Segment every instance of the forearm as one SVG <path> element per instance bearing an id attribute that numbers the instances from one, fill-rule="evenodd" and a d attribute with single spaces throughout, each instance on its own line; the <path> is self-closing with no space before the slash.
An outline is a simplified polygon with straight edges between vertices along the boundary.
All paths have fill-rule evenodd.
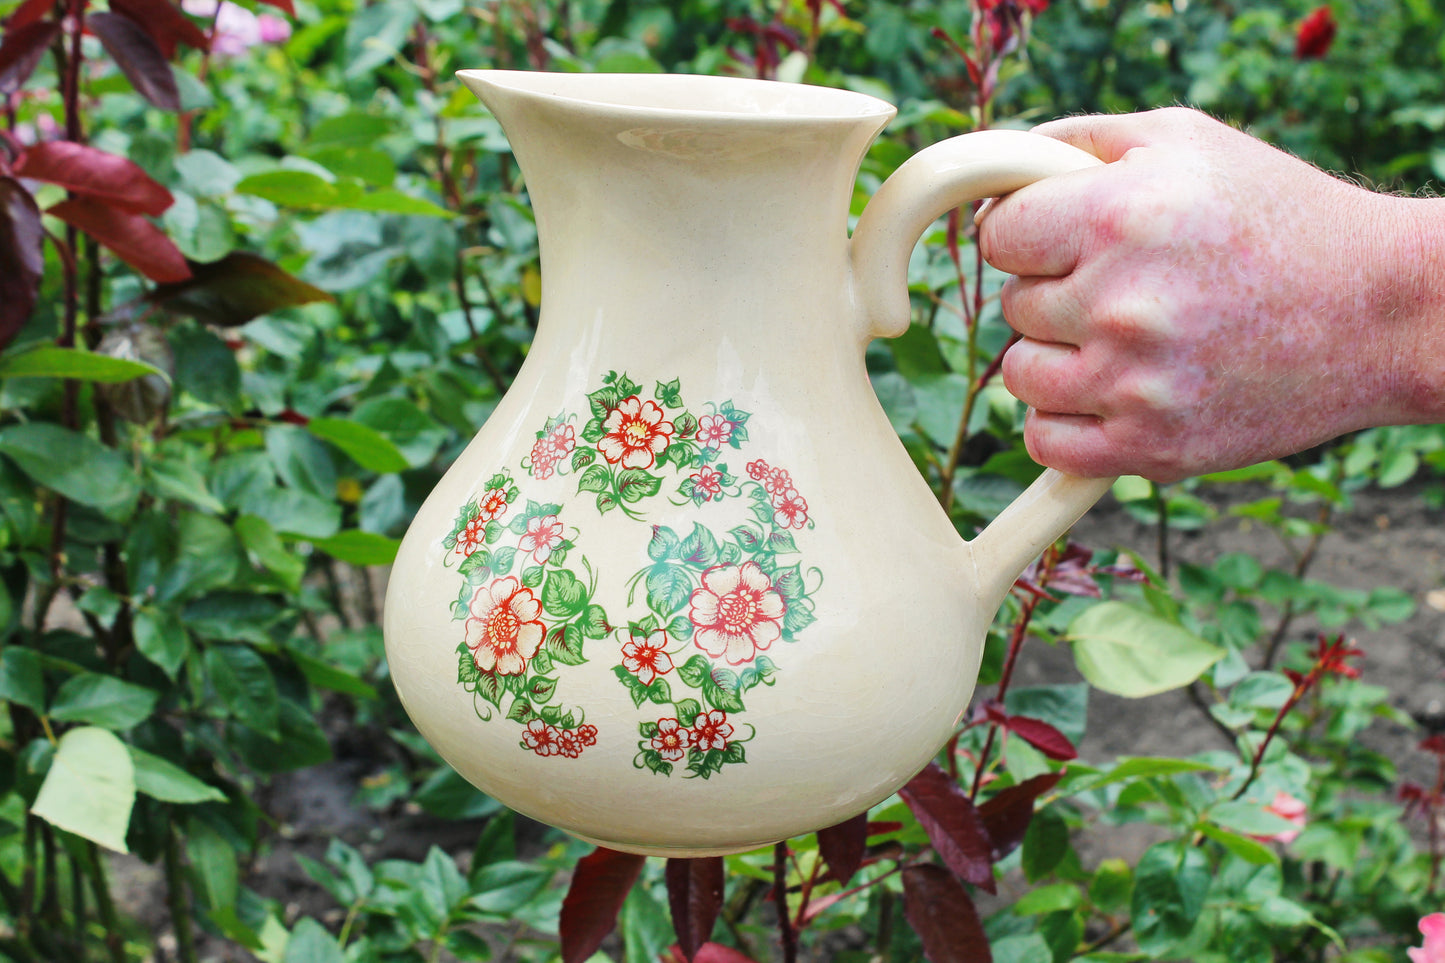
<path id="1" fill-rule="evenodd" d="M 1396 417 L 1388 420 L 1398 423 L 1445 423 L 1445 198 L 1406 198 L 1378 195 L 1384 248 L 1375 265 L 1379 288 L 1376 307 L 1377 324 L 1394 341 L 1400 380 L 1397 388 Z"/>

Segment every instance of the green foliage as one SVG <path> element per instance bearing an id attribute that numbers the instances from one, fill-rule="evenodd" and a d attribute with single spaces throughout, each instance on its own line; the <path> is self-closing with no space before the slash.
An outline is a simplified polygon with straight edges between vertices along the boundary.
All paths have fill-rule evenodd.
<path id="1" fill-rule="evenodd" d="M 177 959 L 197 961 L 201 934 L 274 963 L 557 958 L 564 884 L 587 847 L 552 833 L 537 843 L 497 804 L 466 785 L 410 730 L 386 680 L 371 567 L 388 565 L 419 502 L 497 403 L 527 352 L 540 305 L 540 268 L 533 212 L 500 128 L 452 79 L 454 69 L 486 65 L 578 71 L 737 72 L 860 89 L 894 100 L 901 114 L 864 161 L 855 208 L 916 148 L 978 125 L 1016 125 L 1073 112 L 1193 102 L 1327 167 L 1406 191 L 1445 178 L 1445 110 L 1438 101 L 1445 15 L 1424 0 L 1338 5 L 1339 37 L 1324 58 L 1295 59 L 1295 32 L 1314 2 L 1126 3 L 987 4 L 1010 15 L 1017 47 L 981 41 L 978 2 L 667 0 L 318 2 L 245 7 L 291 26 L 287 40 L 204 50 L 212 23 L 160 0 L 0 1 L 0 93 L 6 101 L 0 160 L 0 691 L 0 956 L 18 960 L 146 959 L 155 942 L 116 909 L 104 849 L 161 866 Z M 727 897 L 712 938 L 756 959 L 792 939 L 821 959 L 911 958 L 963 939 L 978 960 L 1397 959 L 1431 905 L 1440 841 L 1417 842 L 1401 818 L 1399 765 L 1359 740 L 1374 723 L 1412 724 L 1336 650 L 1292 643 L 1302 620 L 1332 632 L 1397 623 L 1414 603 L 1394 587 L 1342 588 L 1309 578 L 1309 561 L 1362 488 L 1422 484 L 1439 507 L 1445 430 L 1421 426 L 1369 430 L 1311 455 L 1168 486 L 1121 478 L 1115 501 L 1162 536 L 1134 552 L 1049 550 L 992 629 L 983 680 L 997 700 L 967 718 L 945 756 L 950 805 L 989 834 L 969 871 L 1023 894 L 975 920 L 966 888 L 940 870 L 948 844 L 896 797 L 856 825 L 725 860 Z M 993 295 L 1000 280 L 969 245 L 967 212 L 929 231 L 909 267 L 915 321 L 903 337 L 868 347 L 868 373 L 902 442 L 962 533 L 977 531 L 1038 473 L 1020 440 L 1021 412 L 994 377 L 1009 336 Z M 276 842 L 264 790 L 277 776 L 331 760 L 337 719 L 386 760 L 355 800 L 388 818 L 412 803 L 432 820 L 481 822 L 474 850 L 373 859 L 340 838 L 298 865 L 340 912 L 295 917 L 249 869 Z M 1139 698 L 1186 688 L 1234 748 L 1183 758 L 1065 758 L 1083 739 L 1096 692 Z M 655 961 L 678 940 L 662 867 L 653 860 L 621 905 L 609 958 Z M 659 528 L 643 589 L 655 614 L 677 610 L 694 578 L 677 560 L 733 551 L 710 534 Z M 1277 534 L 1295 561 L 1279 568 L 1237 553 L 1199 564 L 1170 559 L 1179 532 L 1242 521 Z M 567 570 L 517 572 L 589 640 L 607 636 L 606 617 Z M 652 475 L 607 472 L 581 445 L 569 465 L 581 489 L 622 510 L 659 493 Z M 1084 682 L 1024 688 L 1009 682 L 1024 639 L 1069 646 Z M 734 677 L 677 667 L 707 705 L 734 711 L 771 670 L 761 663 Z M 1078 843 L 1132 823 L 1150 823 L 1158 841 L 1133 862 Z M 796 552 L 765 511 L 728 533 L 747 554 Z M 1437 818 L 1440 790 L 1403 786 L 1409 808 Z M 549 639 L 550 663 L 580 661 L 580 638 Z M 794 924 L 781 940 L 766 899 L 780 891 Z M 920 892 L 953 902 L 944 921 L 917 910 Z M 843 839 L 860 845 L 854 873 L 834 872 Z M 633 698 L 669 704 L 679 693 L 638 684 Z M 670 409 L 685 406 L 676 381 L 653 392 Z M 1282 815 L 1281 798 L 1303 804 L 1304 830 Z M 595 395 L 593 435 L 605 415 L 612 384 Z M 812 621 L 802 605 L 789 607 L 789 632 Z M 695 715 L 703 701 L 677 698 L 678 715 Z M 692 772 L 727 777 L 700 754 Z"/>

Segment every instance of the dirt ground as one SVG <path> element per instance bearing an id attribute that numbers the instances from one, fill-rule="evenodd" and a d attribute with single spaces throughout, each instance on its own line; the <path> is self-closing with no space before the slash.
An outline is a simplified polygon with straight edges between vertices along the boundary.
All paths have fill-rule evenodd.
<path id="1" fill-rule="evenodd" d="M 1366 680 L 1391 688 L 1394 705 L 1421 721 L 1445 726 L 1445 591 L 1445 529 L 1441 511 L 1430 509 L 1418 489 L 1356 494 L 1354 507 L 1321 542 L 1307 576 L 1330 584 L 1365 589 L 1391 584 L 1410 594 L 1417 604 L 1415 615 L 1401 624 L 1370 630 L 1350 625 L 1350 635 L 1366 655 L 1361 665 Z M 319 858 L 333 836 L 349 841 L 373 860 L 388 857 L 421 858 L 432 844 L 466 858 L 480 824 L 436 821 L 405 803 L 380 814 L 353 801 L 359 785 L 379 767 L 364 745 L 341 734 L 334 762 L 278 778 L 262 802 L 277 820 L 268 850 L 250 869 L 246 883 L 287 906 L 288 916 L 311 912 L 327 922 L 339 922 L 343 913 L 306 878 L 294 856 L 299 852 Z M 1103 759 L 1118 755 L 1180 755 L 1229 745 L 1185 694 L 1175 692 L 1145 700 L 1125 700 L 1094 691 L 1090 696 L 1088 735 L 1080 748 L 1082 759 Z M 1226 518 L 1197 533 L 1173 532 L 1169 540 L 1172 562 L 1207 563 L 1224 552 L 1248 552 L 1266 566 L 1290 567 L 1289 555 L 1277 538 L 1259 525 Z M 1107 498 L 1075 528 L 1074 540 L 1096 549 L 1126 545 L 1153 559 L 1157 535 Z M 164 925 L 164 889 L 156 869 L 124 858 L 114 863 L 124 911 L 158 928 Z M 1433 774 L 1423 754 L 1414 750 L 1423 730 L 1378 723 L 1367 734 L 1372 745 L 1395 759 L 1407 778 L 1426 782 Z M 1079 681 L 1068 651 L 1031 641 L 1016 671 L 1016 685 Z M 1124 827 L 1083 845 L 1102 854 L 1130 858 L 1152 842 L 1149 827 Z M 239 963 L 253 959 L 232 946 L 206 941 L 203 956 L 209 963 Z M 1302 619 L 1292 626 L 1290 638 L 1313 639 L 1315 628 Z M 174 959 L 172 939 L 163 936 L 160 960 Z"/>

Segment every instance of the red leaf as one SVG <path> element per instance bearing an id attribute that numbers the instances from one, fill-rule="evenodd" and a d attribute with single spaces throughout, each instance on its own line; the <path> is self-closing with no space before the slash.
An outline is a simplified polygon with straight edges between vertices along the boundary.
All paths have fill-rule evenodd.
<path id="1" fill-rule="evenodd" d="M 560 930 L 563 963 L 580 963 L 593 955 L 616 925 L 617 916 L 626 897 L 640 874 L 645 862 L 645 856 L 618 852 L 600 847 L 579 861 L 561 909 Z"/>
<path id="2" fill-rule="evenodd" d="M 862 863 L 869 831 L 869 825 L 866 811 L 839 824 L 817 831 L 819 851 L 829 867 L 831 878 L 842 884 L 847 884 Z"/>
<path id="3" fill-rule="evenodd" d="M 44 268 L 43 241 L 44 235 L 40 212 L 29 192 L 14 178 L 0 176 L 0 264 L 7 265 L 0 273 L 0 350 L 8 345 L 28 320 L 36 302 Z"/>
<path id="4" fill-rule="evenodd" d="M 1044 721 L 1024 716 L 1010 716 L 1006 723 L 1006 728 L 1021 737 L 1051 759 L 1065 761 L 1077 758 L 1077 751 L 1069 739 L 1054 726 Z"/>
<path id="5" fill-rule="evenodd" d="M 16 30 L 36 22 L 48 15 L 55 5 L 56 0 L 25 0 L 11 15 L 5 25 L 8 31 Z"/>
<path id="6" fill-rule="evenodd" d="M 670 858 L 666 864 L 666 879 L 672 919 L 679 946 L 686 960 L 693 960 L 701 947 L 710 937 L 722 905 L 724 892 L 724 868 L 722 857 L 693 858 Z"/>
<path id="7" fill-rule="evenodd" d="M 184 314 L 221 327 L 237 327 L 259 316 L 283 308 L 312 302 L 335 300 L 330 294 L 300 280 L 273 263 L 256 255 L 243 252 L 232 252 L 220 260 L 206 264 L 192 264 L 192 277 L 179 283 L 158 286 L 147 299 L 173 313 Z"/>
<path id="8" fill-rule="evenodd" d="M 752 959 L 739 951 L 721 944 L 710 942 L 704 944 L 693 958 L 691 963 L 755 963 Z"/>
<path id="9" fill-rule="evenodd" d="M 161 109 L 176 112 L 180 110 L 179 93 L 167 59 L 145 28 L 125 15 L 117 13 L 98 12 L 86 15 L 86 25 L 100 40 L 137 92 L 153 105 Z"/>
<path id="10" fill-rule="evenodd" d="M 979 812 L 991 842 L 994 862 L 1001 860 L 1021 844 L 1034 813 L 1034 805 L 1038 797 L 1052 789 L 1062 778 L 1062 772 L 1042 774 L 1001 791 L 979 807 Z"/>
<path id="11" fill-rule="evenodd" d="M 176 6 L 167 0 L 112 0 L 109 5 L 112 11 L 123 14 L 146 29 L 166 59 L 174 58 L 176 44 L 181 43 L 199 50 L 208 50 L 210 46 L 209 40 L 205 33 Z"/>
<path id="12" fill-rule="evenodd" d="M 20 89 L 33 73 L 51 43 L 61 30 L 60 24 L 51 20 L 45 20 L 18 27 L 12 25 L 6 28 L 3 43 L 0 43 L 0 95 L 7 95 Z"/>
<path id="13" fill-rule="evenodd" d="M 60 185 L 76 193 L 91 196 L 131 212 L 159 216 L 175 201 L 170 192 L 129 159 L 71 141 L 47 141 L 29 148 L 21 155 L 14 168 L 16 175 Z"/>
<path id="14" fill-rule="evenodd" d="M 296 16 L 293 0 L 259 0 L 259 2 L 273 6 L 283 11 L 293 18 Z"/>
<path id="15" fill-rule="evenodd" d="M 925 955 L 931 963 L 992 963 L 991 950 L 976 910 L 966 890 L 952 875 L 941 867 L 929 863 L 906 867 L 902 872 L 905 917 L 922 941 Z"/>
<path id="16" fill-rule="evenodd" d="M 935 763 L 931 763 L 900 790 L 900 795 L 923 827 L 943 862 L 961 879 L 993 894 L 996 890 L 992 869 L 992 847 L 984 825 L 973 803 L 948 774 Z"/>
<path id="17" fill-rule="evenodd" d="M 161 283 L 182 281 L 192 275 L 185 258 L 165 234 L 144 216 L 120 209 L 100 200 L 87 197 L 74 197 L 51 207 L 45 212 L 83 231 L 116 254 L 123 261 L 152 280 Z"/>

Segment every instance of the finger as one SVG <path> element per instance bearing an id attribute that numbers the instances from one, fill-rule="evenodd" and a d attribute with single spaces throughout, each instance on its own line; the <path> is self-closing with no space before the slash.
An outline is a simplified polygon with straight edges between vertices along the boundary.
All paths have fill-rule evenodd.
<path id="1" fill-rule="evenodd" d="M 1032 128 L 1033 132 L 1060 140 L 1087 151 L 1106 163 L 1117 161 L 1132 149 L 1158 143 L 1162 135 L 1188 123 L 1198 123 L 1199 117 L 1194 112 L 1176 108 L 1166 108 L 1161 110 L 1138 113 L 1109 115 L 1085 115 L 1054 120 Z"/>
<path id="2" fill-rule="evenodd" d="M 1089 371 L 1079 350 L 1073 346 L 1022 339 L 1009 348 L 1002 361 L 1002 373 L 1005 386 L 1014 396 L 1032 408 L 1049 413 L 1071 415 L 1106 415 L 1096 400 L 1102 387 L 1097 372 Z"/>
<path id="3" fill-rule="evenodd" d="M 1087 198 L 1096 168 L 1051 177 L 1026 186 L 993 202 L 978 220 L 978 243 L 986 260 L 996 268 L 1010 274 L 1025 276 L 1064 276 L 1071 272 L 1080 259 L 1082 234 L 1078 231 L 1060 230 L 1060 225 L 1075 222 L 1068 213 L 1083 198 Z"/>
<path id="4" fill-rule="evenodd" d="M 1115 467 L 1116 457 L 1111 453 L 1106 423 L 1102 418 L 1086 415 L 1068 415 L 1031 410 L 1026 418 L 1024 438 L 1028 454 L 1038 463 L 1072 475 L 1083 477 L 1105 477 L 1121 473 Z"/>
<path id="5" fill-rule="evenodd" d="M 1017 333 L 1032 340 L 1078 346 L 1083 344 L 1087 331 L 1085 307 L 1077 295 L 1078 285 L 1069 283 L 1070 279 L 1046 277 L 1016 277 L 1008 278 L 1000 291 L 1000 302 L 1004 318 Z"/>

